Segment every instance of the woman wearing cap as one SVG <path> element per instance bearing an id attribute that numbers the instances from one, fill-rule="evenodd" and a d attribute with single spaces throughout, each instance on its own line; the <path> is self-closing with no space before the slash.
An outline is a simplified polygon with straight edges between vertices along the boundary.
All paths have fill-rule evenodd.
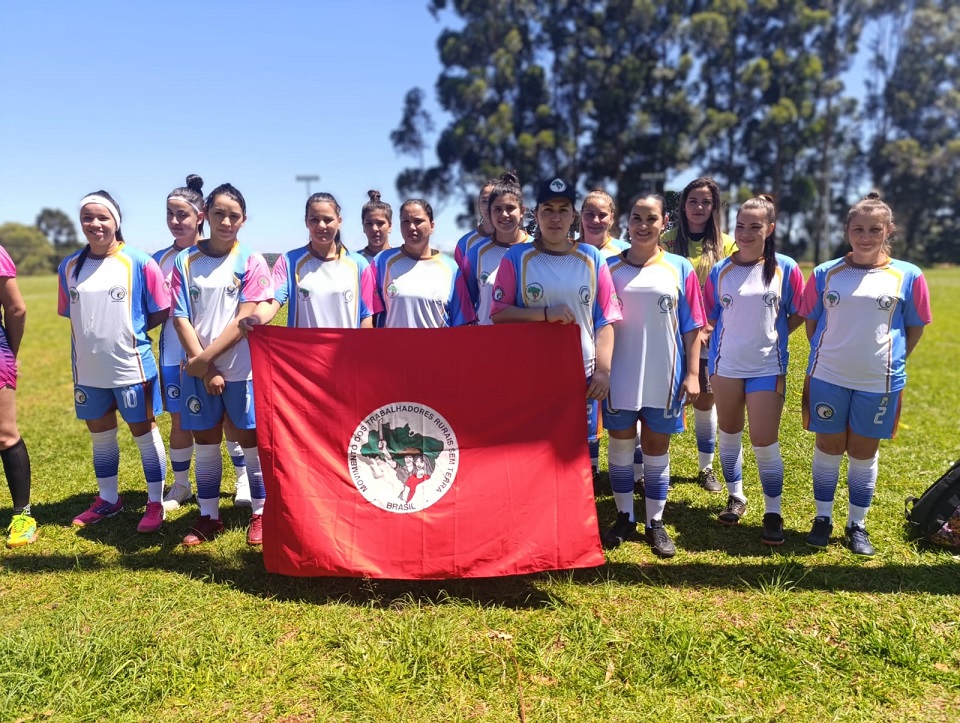
<path id="1" fill-rule="evenodd" d="M 593 429 L 593 442 L 596 437 L 597 402 L 605 398 L 609 390 L 610 368 L 613 346 L 613 330 L 610 324 L 621 319 L 609 269 L 602 254 L 594 247 L 571 240 L 570 231 L 575 219 L 576 190 L 561 177 L 542 183 L 538 191 L 535 212 L 537 227 L 533 242 L 517 244 L 506 253 L 498 268 L 490 319 L 495 323 L 542 322 L 567 324 L 576 323 L 580 327 L 581 347 L 587 384 L 587 405 L 588 429 Z"/>
<path id="2" fill-rule="evenodd" d="M 161 501 L 166 470 L 164 444 L 153 418 L 162 411 L 157 364 L 146 332 L 162 323 L 168 314 L 170 298 L 161 269 L 148 254 L 126 246 L 120 229 L 121 217 L 119 207 L 107 192 L 100 190 L 83 198 L 80 203 L 80 223 L 88 245 L 60 263 L 58 313 L 71 321 L 75 409 L 78 418 L 85 421 L 92 438 L 94 468 L 99 490 L 91 506 L 72 520 L 77 527 L 95 524 L 120 512 L 124 506 L 118 490 L 119 447 L 117 440 L 117 411 L 127 423 L 138 446 L 148 489 L 148 504 L 137 529 L 140 533 L 157 531 L 165 519 Z"/>

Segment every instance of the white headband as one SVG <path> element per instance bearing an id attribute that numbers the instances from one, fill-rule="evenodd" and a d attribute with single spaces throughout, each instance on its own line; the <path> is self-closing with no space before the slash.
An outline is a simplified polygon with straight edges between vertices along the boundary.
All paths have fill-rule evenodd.
<path id="1" fill-rule="evenodd" d="M 84 206 L 90 204 L 98 204 L 107 208 L 110 212 L 114 219 L 118 229 L 120 228 L 120 214 L 118 209 L 113 202 L 101 195 L 95 194 L 91 194 L 81 199 L 80 204 L 81 213 Z"/>
<path id="2" fill-rule="evenodd" d="M 196 211 L 198 215 L 201 213 L 201 209 L 199 207 L 184 196 L 173 192 L 167 196 L 167 200 L 174 198 L 181 200 L 187 203 Z"/>

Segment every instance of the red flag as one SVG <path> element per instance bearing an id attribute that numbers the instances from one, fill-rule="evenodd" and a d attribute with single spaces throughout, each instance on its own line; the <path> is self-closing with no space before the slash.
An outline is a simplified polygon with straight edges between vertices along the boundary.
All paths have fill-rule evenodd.
<path id="1" fill-rule="evenodd" d="M 603 564 L 586 440 L 585 393 L 578 329 L 574 325 L 524 324 L 436 329 L 323 330 L 258 327 L 250 334 L 260 454 L 267 494 L 264 522 L 263 556 L 267 571 L 296 576 L 363 576 L 400 579 L 435 579 L 510 575 Z"/>

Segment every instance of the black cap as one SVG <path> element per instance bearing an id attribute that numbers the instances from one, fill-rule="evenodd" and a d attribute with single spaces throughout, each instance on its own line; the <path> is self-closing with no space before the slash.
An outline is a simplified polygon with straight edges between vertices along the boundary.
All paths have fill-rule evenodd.
<path id="1" fill-rule="evenodd" d="M 551 180 L 545 181 L 541 183 L 538 189 L 536 200 L 538 205 L 554 198 L 565 198 L 575 205 L 576 201 L 576 192 L 574 186 L 570 184 L 560 177 L 556 177 Z"/>

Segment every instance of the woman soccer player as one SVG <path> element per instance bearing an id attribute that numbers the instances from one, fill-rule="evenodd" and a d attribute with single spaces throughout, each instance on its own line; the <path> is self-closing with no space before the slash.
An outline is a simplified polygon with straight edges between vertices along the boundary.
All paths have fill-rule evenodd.
<path id="1" fill-rule="evenodd" d="M 382 201 L 380 192 L 376 190 L 368 190 L 369 199 L 362 208 L 362 224 L 367 243 L 366 247 L 359 252 L 370 264 L 376 255 L 382 251 L 390 248 L 389 235 L 392 228 L 392 209 L 390 205 Z"/>
<path id="2" fill-rule="evenodd" d="M 487 216 L 490 220 L 493 230 L 490 236 L 471 246 L 461 267 L 467 288 L 480 325 L 492 324 L 490 318 L 493 290 L 500 262 L 508 250 L 516 244 L 526 242 L 529 238 L 522 226 L 523 215 L 526 211 L 518 178 L 514 173 L 506 172 L 489 192 Z"/>
<path id="3" fill-rule="evenodd" d="M 746 412 L 750 420 L 750 438 L 757 463 L 765 504 L 761 542 L 778 547 L 784 540 L 781 506 L 784 466 L 778 440 L 789 354 L 788 337 L 802 322 L 798 310 L 803 287 L 803 276 L 793 259 L 776 253 L 774 236 L 777 214 L 773 198 L 767 194 L 745 201 L 737 214 L 735 235 L 738 251 L 715 266 L 706 283 L 704 298 L 709 323 L 713 328 L 710 347 L 709 368 L 718 413 L 720 458 L 728 493 L 727 505 L 717 519 L 728 526 L 737 524 L 746 512 L 747 500 L 743 491 L 742 468 L 742 437 Z"/>
<path id="4" fill-rule="evenodd" d="M 702 289 L 714 264 L 733 253 L 735 246 L 734 241 L 721 231 L 720 218 L 721 201 L 719 187 L 712 178 L 702 177 L 690 182 L 682 191 L 679 201 L 680 212 L 677 227 L 664 233 L 661 242 L 667 251 L 689 259 L 696 270 Z M 699 483 L 706 491 L 718 493 L 723 489 L 713 469 L 717 435 L 717 417 L 713 391 L 707 370 L 710 329 L 708 325 L 701 330 L 700 394 L 693 403 L 699 462 Z"/>
<path id="5" fill-rule="evenodd" d="M 695 400 L 699 392 L 699 330 L 705 325 L 699 281 L 688 259 L 664 252 L 658 245 L 665 217 L 663 197 L 655 195 L 640 197 L 632 207 L 629 219 L 630 249 L 607 259 L 623 318 L 615 326 L 610 393 L 603 407 L 603 421 L 609 435 L 608 453 L 611 485 L 618 512 L 616 523 L 601 537 L 605 548 L 616 548 L 634 534 L 637 525 L 634 512 L 634 467 L 635 437 L 638 421 L 644 458 L 645 538 L 655 555 L 672 558 L 677 551 L 662 522 L 668 494 L 670 476 L 669 437 L 684 430 L 684 405 Z"/>
<path id="6" fill-rule="evenodd" d="M 171 427 L 169 442 L 171 464 L 174 475 L 174 483 L 164 496 L 163 505 L 166 511 L 173 511 L 193 496 L 189 476 L 189 471 L 193 453 L 193 438 L 190 432 L 182 429 L 180 423 L 180 365 L 183 351 L 171 317 L 164 321 L 160 337 L 160 378 L 162 386 L 164 407 L 170 415 Z M 169 284 L 175 258 L 181 251 L 195 246 L 202 238 L 204 220 L 203 179 L 196 175 L 189 175 L 186 180 L 186 185 L 171 191 L 166 200 L 167 226 L 174 238 L 173 245 L 154 254 L 154 259 L 159 265 Z M 251 503 L 245 463 L 240 444 L 228 439 L 227 444 L 236 472 L 235 505 L 249 507 Z"/>
<path id="7" fill-rule="evenodd" d="M 72 331 L 74 394 L 76 416 L 85 422 L 92 438 L 94 468 L 99 491 L 89 509 L 73 518 L 73 524 L 80 527 L 97 523 L 120 512 L 124 506 L 118 490 L 119 447 L 117 439 L 117 410 L 126 422 L 138 446 L 147 483 L 148 503 L 137 530 L 145 533 L 159 530 L 164 518 L 162 497 L 166 468 L 165 449 L 154 417 L 162 411 L 158 372 L 147 331 L 161 324 L 168 314 L 170 299 L 160 267 L 147 253 L 127 247 L 122 237 L 120 208 L 107 192 L 100 190 L 86 196 L 80 201 L 80 223 L 88 245 L 62 261 L 58 270 L 59 284 L 58 313 L 70 319 Z"/>
<path id="8" fill-rule="evenodd" d="M 400 209 L 401 232 L 404 242 L 400 247 L 381 252 L 375 259 L 376 294 L 373 301 L 375 313 L 382 314 L 381 323 L 385 328 L 439 328 L 474 323 L 475 317 L 459 268 L 452 258 L 430 247 L 430 239 L 434 230 L 433 209 L 424 199 L 411 199 L 404 202 Z"/>
<path id="9" fill-rule="evenodd" d="M 11 495 L 13 507 L 13 517 L 7 528 L 6 546 L 10 548 L 20 547 L 34 542 L 38 536 L 36 520 L 32 517 L 30 508 L 31 474 L 30 459 L 17 425 L 16 391 L 18 371 L 18 354 L 25 327 L 26 306 L 16 281 L 16 267 L 4 248 L 0 247 L 0 333 L 0 456 Z"/>
<path id="10" fill-rule="evenodd" d="M 489 237 L 494 231 L 488 215 L 489 203 L 489 195 L 491 191 L 498 183 L 500 179 L 489 179 L 481 188 L 477 199 L 476 208 L 479 218 L 475 229 L 463 235 L 458 241 L 455 248 L 454 259 L 458 267 L 462 268 L 467 253 L 472 246 Z"/>
<path id="11" fill-rule="evenodd" d="M 305 223 L 309 233 L 308 244 L 285 254 L 278 259 L 273 270 L 274 299 L 259 304 L 255 312 L 240 322 L 244 331 L 257 324 L 269 323 L 283 304 L 289 302 L 287 326 L 303 328 L 371 328 L 375 278 L 372 270 L 365 258 L 358 253 L 349 252 L 343 245 L 340 237 L 341 209 L 335 197 L 328 193 L 315 193 L 306 201 Z"/>
<path id="12" fill-rule="evenodd" d="M 196 455 L 197 497 L 201 515 L 182 543 L 190 547 L 213 539 L 224 531 L 218 510 L 222 470 L 221 443 L 225 426 L 241 446 L 250 485 L 252 512 L 247 537 L 248 545 L 262 544 L 262 513 L 266 496 L 257 447 L 251 364 L 248 342 L 242 336 L 238 322 L 273 295 L 270 272 L 263 257 L 240 245 L 237 236 L 246 219 L 246 204 L 241 192 L 228 183 L 215 188 L 205 201 L 205 215 L 210 224 L 210 237 L 176 256 L 172 278 L 174 324 L 184 350 L 184 363 L 181 375 L 181 426 L 193 433 Z"/>
<path id="13" fill-rule="evenodd" d="M 849 503 L 845 540 L 853 554 L 867 556 L 876 554 L 864 524 L 874 494 L 878 472 L 879 441 L 895 435 L 906 378 L 905 361 L 922 337 L 924 326 L 932 321 L 928 287 L 919 267 L 890 257 L 890 238 L 895 229 L 892 211 L 874 192 L 850 208 L 844 228 L 852 250 L 845 257 L 817 266 L 804 288 L 800 314 L 806 318 L 806 332 L 812 343 L 803 400 L 804 426 L 817 434 L 812 469 L 816 517 L 806 541 L 811 547 L 827 548 L 832 531 L 833 506 L 843 454 L 847 454 Z"/>
<path id="14" fill-rule="evenodd" d="M 587 429 L 596 429 L 595 402 L 604 399 L 609 391 L 613 332 L 611 323 L 621 318 L 608 268 L 598 249 L 570 240 L 570 231 L 576 216 L 575 208 L 576 194 L 574 188 L 561 178 L 555 178 L 542 184 L 538 190 L 536 210 L 537 231 L 533 242 L 514 245 L 504 256 L 497 273 L 490 318 L 495 323 L 542 322 L 567 324 L 576 323 L 580 328 L 581 347 L 587 384 Z"/>

